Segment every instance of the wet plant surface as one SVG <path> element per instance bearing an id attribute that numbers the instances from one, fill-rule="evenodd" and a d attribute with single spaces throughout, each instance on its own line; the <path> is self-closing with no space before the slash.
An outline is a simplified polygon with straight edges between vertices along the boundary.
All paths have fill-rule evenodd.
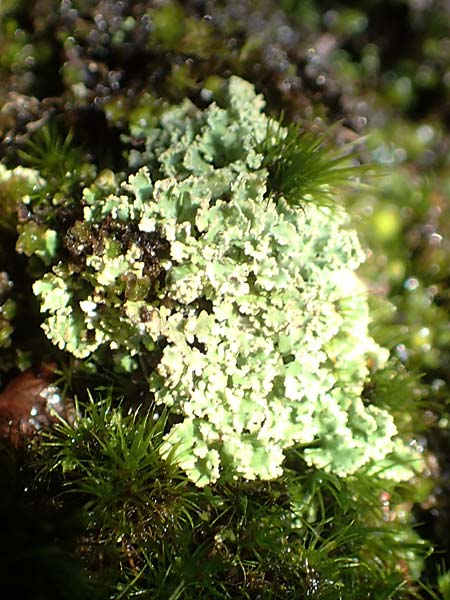
<path id="1" fill-rule="evenodd" d="M 363 3 L 285 0 L 281 2 L 186 2 L 47 0 L 32 3 L 8 0 L 0 5 L 0 166 L 14 175 L 0 174 L 0 402 L 2 424 L 17 449 L 5 441 L 0 448 L 4 513 L 11 515 L 2 534 L 4 585 L 11 597 L 58 598 L 335 598 L 450 598 L 449 585 L 441 574 L 448 568 L 450 442 L 448 401 L 450 380 L 449 274 L 450 15 L 444 2 L 367 0 Z M 395 358 L 364 390 L 365 402 L 385 402 L 396 415 L 404 436 L 423 453 L 427 469 L 409 485 L 377 480 L 364 473 L 342 479 L 308 468 L 296 452 L 286 458 L 284 476 L 272 482 L 250 481 L 212 485 L 200 491 L 157 451 L 164 432 L 145 381 L 158 359 L 143 361 L 131 375 L 116 374 L 112 361 L 102 370 L 91 359 L 74 358 L 50 345 L 40 328 L 41 315 L 31 287 L 51 263 L 52 241 L 43 231 L 65 232 L 64 251 L 80 271 L 85 265 L 79 247 L 117 236 L 126 251 L 136 236 L 106 222 L 100 231 L 80 227 L 80 206 L 75 199 L 104 170 L 128 172 L 125 144 L 138 155 L 146 150 L 133 130 L 154 126 L 167 108 L 189 97 L 200 109 L 221 97 L 224 83 L 232 74 L 245 78 L 266 96 L 270 113 L 299 123 L 299 132 L 324 132 L 337 149 L 365 134 L 369 137 L 356 145 L 358 163 L 378 164 L 381 172 L 367 186 L 341 194 L 370 257 L 360 272 L 372 293 L 372 334 Z M 78 398 L 78 426 L 47 416 L 48 385 L 65 399 Z M 140 245 L 151 256 L 164 255 L 164 240 L 141 236 Z M 19 166 L 37 169 L 45 180 L 44 187 L 11 170 Z M 147 283 L 129 280 L 126 295 L 137 298 Z M 152 258 L 153 282 L 160 276 L 159 258 Z M 50 381 L 40 368 L 49 363 L 56 365 Z M 25 583 L 16 573 L 19 563 L 30 575 Z M 21 200 L 28 193 L 33 209 Z M 287 172 L 273 171 L 273 181 Z M 433 555 L 425 539 L 437 549 Z"/>

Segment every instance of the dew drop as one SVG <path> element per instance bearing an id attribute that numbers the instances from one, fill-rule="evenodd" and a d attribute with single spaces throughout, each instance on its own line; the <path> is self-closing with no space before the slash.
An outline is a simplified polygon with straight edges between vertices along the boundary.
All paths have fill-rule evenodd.
<path id="1" fill-rule="evenodd" d="M 404 283 L 404 288 L 408 290 L 408 291 L 412 291 L 416 290 L 419 286 L 419 281 L 414 277 L 409 277 Z"/>
<path id="2" fill-rule="evenodd" d="M 326 81 L 326 79 L 325 75 L 321 74 L 316 79 L 316 83 L 320 86 L 324 85 Z"/>
<path id="3" fill-rule="evenodd" d="M 441 244 L 443 239 L 441 234 L 436 233 L 432 233 L 429 238 L 430 244 L 434 246 L 437 246 Z"/>
<path id="4" fill-rule="evenodd" d="M 398 357 L 402 362 L 406 362 L 407 361 L 409 357 L 409 353 L 405 345 L 403 344 L 398 344 L 395 349 L 395 351 Z"/>
<path id="5" fill-rule="evenodd" d="M 200 95 L 203 101 L 208 102 L 212 99 L 213 95 L 213 92 L 210 90 L 206 88 L 203 88 L 200 93 Z"/>

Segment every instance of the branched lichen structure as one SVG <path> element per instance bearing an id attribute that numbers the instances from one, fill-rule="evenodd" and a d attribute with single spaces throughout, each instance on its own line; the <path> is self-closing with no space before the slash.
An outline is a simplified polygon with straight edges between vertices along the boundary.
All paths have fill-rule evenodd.
<path id="1" fill-rule="evenodd" d="M 130 176 L 104 171 L 83 191 L 66 229 L 33 217 L 22 229 L 20 244 L 31 252 L 27 239 L 40 227 L 42 244 L 35 251 L 47 266 L 47 272 L 33 284 L 45 315 L 44 332 L 55 345 L 81 359 L 92 356 L 99 364 L 112 354 L 117 369 L 133 370 L 144 356 L 152 366 L 148 382 L 157 404 L 168 407 L 175 418 L 162 446 L 162 453 L 175 449 L 180 465 L 199 486 L 222 477 L 272 479 L 281 474 L 285 449 L 300 444 L 306 462 L 344 477 L 366 465 L 374 468 L 400 446 L 394 420 L 387 410 L 364 401 L 363 391 L 369 376 L 368 364 L 384 365 L 388 353 L 368 335 L 369 318 L 366 291 L 355 273 L 365 256 L 341 206 L 322 206 L 309 196 L 299 208 L 271 188 L 263 152 L 288 132 L 263 113 L 264 101 L 249 83 L 232 76 L 222 102 L 201 110 L 188 101 L 163 113 L 157 126 L 142 122 L 132 128 L 133 149 L 129 152 Z"/>

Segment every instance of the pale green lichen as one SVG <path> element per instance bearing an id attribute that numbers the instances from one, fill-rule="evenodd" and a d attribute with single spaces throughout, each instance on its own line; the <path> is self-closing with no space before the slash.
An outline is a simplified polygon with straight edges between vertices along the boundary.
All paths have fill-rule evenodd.
<path id="1" fill-rule="evenodd" d="M 176 448 L 180 464 L 199 486 L 224 476 L 271 479 L 281 474 L 285 449 L 301 444 L 306 462 L 345 477 L 365 465 L 381 463 L 398 445 L 396 425 L 388 411 L 363 402 L 362 392 L 369 375 L 368 359 L 384 364 L 388 352 L 377 346 L 368 334 L 369 316 L 365 289 L 354 272 L 365 258 L 355 233 L 347 228 L 347 217 L 343 209 L 320 207 L 309 201 L 301 208 L 291 207 L 282 195 L 270 196 L 262 149 L 274 122 L 262 112 L 264 102 L 248 83 L 234 77 L 229 82 L 227 106 L 213 104 L 202 112 L 188 101 L 164 114 L 158 128 L 131 131 L 146 142 L 144 152 L 130 151 L 130 164 L 141 167 L 125 181 L 105 171 L 80 199 L 84 217 L 72 225 L 63 242 L 74 257 L 83 257 L 82 264 L 62 259 L 33 286 L 47 317 L 42 327 L 55 344 L 80 358 L 94 355 L 100 363 L 105 352 L 111 351 L 118 366 L 132 369 L 140 353 L 158 356 L 158 362 L 148 381 L 156 401 L 181 417 L 168 433 L 162 452 Z"/>
<path id="2" fill-rule="evenodd" d="M 9 274 L 11 257 L 7 251 L 8 239 L 13 241 L 15 217 L 19 203 L 29 199 L 29 194 L 40 187 L 44 183 L 36 171 L 20 166 L 10 170 L 0 163 L 0 240 L 6 243 L 0 247 L 0 348 L 9 348 L 12 343 L 11 337 L 14 330 L 13 322 L 17 311 L 17 303 L 13 293 L 14 287 Z M 30 254 L 38 251 L 42 242 L 50 244 L 52 234 L 44 227 L 39 233 L 39 241 Z M 32 228 L 34 223 L 29 223 Z"/>
<path id="3" fill-rule="evenodd" d="M 17 251 L 28 256 L 35 254 L 41 258 L 47 265 L 50 265 L 57 252 L 58 238 L 56 231 L 47 227 L 43 224 L 39 224 L 33 221 L 18 225 L 19 236 L 16 247 Z"/>
<path id="4" fill-rule="evenodd" d="M 16 304 L 12 298 L 8 297 L 13 286 L 6 272 L 0 272 L 0 348 L 6 348 L 11 346 L 11 337 L 13 330 L 12 319 L 13 321 L 16 311 Z"/>

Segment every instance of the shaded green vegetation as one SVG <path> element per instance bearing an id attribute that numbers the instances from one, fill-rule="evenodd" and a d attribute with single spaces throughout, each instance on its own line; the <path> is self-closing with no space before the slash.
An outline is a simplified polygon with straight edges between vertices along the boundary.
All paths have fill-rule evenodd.
<path id="1" fill-rule="evenodd" d="M 391 514 L 386 499 L 394 506 L 405 496 L 401 486 L 359 473 L 345 480 L 329 474 L 307 468 L 299 452 L 288 456 L 284 477 L 271 482 L 247 481 L 207 487 L 202 491 L 190 484 L 171 462 L 171 457 L 162 460 L 158 452 L 163 425 L 156 413 L 114 408 L 110 395 L 79 407 L 84 412 L 75 427 L 62 423 L 39 443 L 37 459 L 42 468 L 40 478 L 62 481 L 63 499 L 68 497 L 81 503 L 87 528 L 80 542 L 80 549 L 95 580 L 109 583 L 113 597 L 133 597 L 146 594 L 153 598 L 184 597 L 252 598 L 260 594 L 265 598 L 295 598 L 300 593 L 313 598 L 359 598 L 363 593 L 380 599 L 403 590 L 405 598 L 421 597 L 405 581 L 405 571 L 415 578 L 420 571 L 420 560 L 429 550 L 413 531 L 407 517 Z"/>
<path id="2" fill-rule="evenodd" d="M 23 450 L 14 450 L 2 439 L 0 449 L 0 474 L 2 485 L 0 507 L 5 518 L 0 536 L 0 572 L 4 594 L 12 599 L 31 597 L 46 600 L 50 596 L 56 600 L 74 598 L 99 598 L 87 576 L 82 569 L 82 560 L 76 551 L 77 539 L 83 531 L 83 526 L 79 507 L 69 502 L 63 503 L 45 486 L 36 486 L 36 473 L 30 465 L 30 454 Z"/>

